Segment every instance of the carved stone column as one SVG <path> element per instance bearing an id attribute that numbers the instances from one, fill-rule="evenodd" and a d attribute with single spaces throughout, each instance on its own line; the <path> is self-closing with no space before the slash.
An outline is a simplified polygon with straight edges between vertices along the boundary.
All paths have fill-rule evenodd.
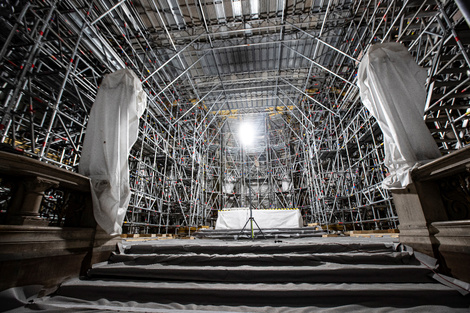
<path id="1" fill-rule="evenodd" d="M 39 212 L 42 200 L 44 196 L 44 192 L 51 187 L 59 187 L 59 182 L 50 179 L 37 176 L 33 177 L 24 177 L 20 183 L 14 196 L 15 200 L 10 208 L 12 211 L 9 218 L 9 224 L 16 225 L 27 225 L 46 226 L 49 222 L 39 217 Z"/>

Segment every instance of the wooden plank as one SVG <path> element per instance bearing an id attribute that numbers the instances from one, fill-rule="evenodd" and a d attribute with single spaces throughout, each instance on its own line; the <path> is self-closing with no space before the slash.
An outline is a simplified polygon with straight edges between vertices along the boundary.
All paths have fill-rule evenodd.
<path id="1" fill-rule="evenodd" d="M 127 238 L 124 240 L 133 242 L 138 241 L 144 241 L 159 240 L 159 238 L 157 237 L 151 238 L 153 237 L 138 237 L 134 238 Z"/>
<path id="2" fill-rule="evenodd" d="M 354 237 L 359 238 L 359 237 L 364 238 L 371 238 L 371 235 L 363 234 L 351 234 L 350 237 Z"/>
<path id="3" fill-rule="evenodd" d="M 386 234 L 395 233 L 399 233 L 399 230 L 397 229 L 389 229 L 387 230 L 361 230 L 349 231 L 348 233 L 352 235 L 353 234 Z"/>
<path id="4" fill-rule="evenodd" d="M 363 234 L 351 234 L 348 236 L 353 237 L 360 238 L 358 237 L 367 238 L 375 237 L 378 238 L 383 237 L 398 238 L 399 236 L 399 234 L 395 234 L 389 233 L 391 234 L 385 233 L 379 233 L 381 234 L 373 233 L 367 233 Z"/>

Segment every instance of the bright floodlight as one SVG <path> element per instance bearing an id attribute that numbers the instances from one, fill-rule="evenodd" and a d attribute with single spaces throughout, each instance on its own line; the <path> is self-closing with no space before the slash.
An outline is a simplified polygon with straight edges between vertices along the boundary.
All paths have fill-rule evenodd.
<path id="1" fill-rule="evenodd" d="M 247 146 L 252 144 L 254 139 L 254 130 L 251 124 L 245 122 L 240 125 L 239 132 L 239 136 L 240 140 L 243 145 Z"/>

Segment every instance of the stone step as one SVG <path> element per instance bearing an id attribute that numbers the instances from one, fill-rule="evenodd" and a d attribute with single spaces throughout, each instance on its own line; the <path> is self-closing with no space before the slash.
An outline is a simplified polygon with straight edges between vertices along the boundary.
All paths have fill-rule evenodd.
<path id="1" fill-rule="evenodd" d="M 386 265 L 364 264 L 343 264 L 327 263 L 316 266 L 249 266 L 245 265 L 236 267 L 216 266 L 186 266 L 154 264 L 133 266 L 123 263 L 101 264 L 88 271 L 88 276 L 92 278 L 125 279 L 133 280 L 186 281 L 220 282 L 231 283 L 283 283 L 287 282 L 294 283 L 405 283 L 433 283 L 432 279 L 428 275 L 433 271 L 421 265 Z"/>
<path id="2" fill-rule="evenodd" d="M 286 238 L 301 238 L 320 237 L 324 234 L 326 234 L 326 232 L 322 230 L 317 230 L 314 228 L 303 228 L 281 229 L 263 229 L 260 231 L 256 227 L 254 230 L 254 236 L 259 239 Z M 236 230 L 221 230 L 203 229 L 198 231 L 194 233 L 194 236 L 198 238 L 225 239 L 251 239 L 251 230 L 248 226 L 245 230 L 240 229 Z"/>
<path id="3" fill-rule="evenodd" d="M 409 252 L 393 252 L 367 253 L 358 252 L 356 253 L 316 253 L 306 254 L 302 253 L 284 254 L 247 254 L 225 255 L 196 253 L 180 254 L 176 255 L 172 254 L 151 254 L 147 255 L 137 254 L 112 254 L 108 263 L 116 263 L 123 262 L 128 265 L 146 265 L 153 264 L 174 265 L 197 266 L 238 266 L 242 265 L 261 266 L 306 266 L 319 265 L 328 262 L 339 264 L 419 264 Z"/>
<path id="4" fill-rule="evenodd" d="M 44 300 L 44 307 L 38 301 L 37 308 L 47 307 L 52 309 L 77 311 L 96 308 L 108 311 L 178 313 L 187 310 L 197 313 L 218 312 L 247 312 L 300 313 L 330 310 L 372 312 L 402 310 L 428 312 L 456 312 L 468 310 L 470 299 L 461 296 L 457 291 L 439 283 L 430 277 L 436 269 L 436 260 L 424 257 L 391 238 L 362 238 L 337 237 L 329 238 L 290 239 L 281 241 L 260 240 L 248 242 L 199 239 L 190 241 L 124 242 L 120 248 L 121 254 L 114 254 L 109 261 L 95 265 L 84 278 L 70 280 L 62 284 L 52 297 Z"/>
<path id="5" fill-rule="evenodd" d="M 221 241 L 210 244 L 204 244 L 208 241 L 203 240 L 185 241 L 180 242 L 170 241 L 162 241 L 157 244 L 141 243 L 134 243 L 128 246 L 124 246 L 124 252 L 127 254 L 185 254 L 189 253 L 206 254 L 231 255 L 247 253 L 258 254 L 312 253 L 337 253 L 348 252 L 357 253 L 366 252 L 370 253 L 389 252 L 395 252 L 394 248 L 394 244 L 387 242 L 370 242 L 357 240 L 357 242 L 351 243 L 346 236 L 343 242 L 342 238 L 335 238 L 331 241 L 321 237 L 322 241 L 308 242 L 300 244 L 289 241 L 285 241 L 278 243 L 261 241 L 250 243 L 237 241 L 231 242 Z"/>
<path id="6" fill-rule="evenodd" d="M 186 308 L 189 304 L 192 310 L 202 305 L 243 306 L 246 313 L 246 306 L 261 307 L 265 306 L 278 308 L 283 307 L 291 307 L 296 308 L 314 306 L 326 308 L 339 307 L 347 305 L 370 308 L 406 308 L 413 312 L 412 308 L 418 306 L 426 306 L 428 312 L 434 308 L 428 306 L 444 306 L 436 308 L 444 312 L 449 312 L 453 309 L 468 309 L 470 301 L 454 290 L 441 284 L 429 283 L 378 283 L 356 284 L 341 283 L 337 284 L 310 284 L 304 283 L 296 284 L 292 283 L 270 284 L 256 283 L 250 284 L 155 282 L 119 280 L 114 281 L 104 280 L 84 280 L 74 279 L 64 283 L 56 293 L 55 298 L 61 299 L 68 297 L 69 308 L 75 303 L 88 303 L 95 300 L 94 305 L 121 304 L 121 310 L 126 311 L 126 306 L 136 307 L 140 304 L 148 309 L 153 303 L 166 304 L 177 303 L 179 308 Z M 218 311 L 214 306 L 212 310 Z M 264 312 L 269 312 L 263 307 Z"/>

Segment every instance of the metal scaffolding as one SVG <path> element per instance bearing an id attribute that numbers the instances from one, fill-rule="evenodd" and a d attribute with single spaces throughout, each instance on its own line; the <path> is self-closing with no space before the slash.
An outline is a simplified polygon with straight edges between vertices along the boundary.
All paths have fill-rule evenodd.
<path id="1" fill-rule="evenodd" d="M 107 1 L 101 0 L 31 0 L 27 1 L 6 1 L 1 13 L 0 88 L 1 111 L 0 138 L 4 150 L 7 145 L 27 155 L 72 171 L 77 170 L 89 112 L 103 76 L 121 68 L 130 68 L 140 77 L 149 100 L 148 108 L 140 120 L 139 138 L 129 157 L 132 196 L 124 226 L 126 233 L 170 232 L 179 227 L 213 225 L 219 209 L 252 206 L 256 209 L 283 208 L 300 208 L 305 222 L 343 229 L 377 229 L 396 228 L 398 223 L 390 193 L 380 185 L 387 173 L 384 163 L 382 132 L 359 100 L 356 75 L 359 62 L 371 44 L 394 41 L 404 44 L 419 64 L 428 70 L 426 109 L 424 119 L 443 155 L 469 143 L 470 86 L 469 27 L 457 5 L 451 0 L 420 1 L 404 0 L 373 1 L 327 0 L 234 1 L 166 0 Z M 237 135 L 241 121 L 250 121 L 255 129 L 255 145 L 243 148 Z M 57 193 L 49 192 L 48 197 L 61 197 Z"/>

